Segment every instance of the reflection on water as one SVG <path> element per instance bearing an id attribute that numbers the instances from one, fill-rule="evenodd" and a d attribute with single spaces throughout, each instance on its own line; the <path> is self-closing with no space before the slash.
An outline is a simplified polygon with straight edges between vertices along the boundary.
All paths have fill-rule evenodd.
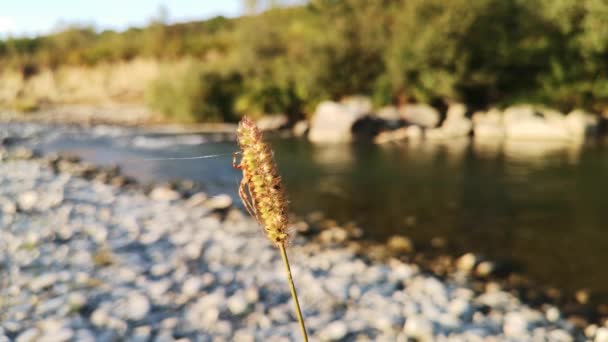
<path id="1" fill-rule="evenodd" d="M 288 191 L 292 209 L 300 215 L 320 209 L 340 223 L 355 222 L 365 230 L 368 237 L 382 240 L 393 234 L 406 234 L 422 245 L 435 237 L 444 237 L 459 251 L 475 251 L 495 258 L 512 260 L 520 264 L 533 276 L 543 282 L 570 289 L 587 288 L 608 293 L 608 272 L 602 271 L 608 262 L 608 211 L 604 207 L 608 185 L 608 150 L 601 144 L 574 145 L 557 142 L 496 142 L 460 140 L 399 146 L 377 146 L 366 144 L 315 146 L 300 140 L 274 138 L 275 155 Z M 144 148 L 133 143 L 133 136 L 107 138 L 84 136 L 57 139 L 47 145 L 47 149 L 77 152 L 86 158 L 101 163 L 120 163 L 126 172 L 145 180 L 193 179 L 202 182 L 210 193 L 228 192 L 235 197 L 240 174 L 231 168 L 231 157 L 186 161 L 168 161 L 132 162 L 137 158 L 182 157 L 233 152 L 236 148 L 233 141 L 211 142 L 209 136 L 200 137 L 202 144 L 189 144 L 183 138 L 159 137 L 148 136 L 148 145 Z M 153 139 L 162 139 L 155 149 Z"/>

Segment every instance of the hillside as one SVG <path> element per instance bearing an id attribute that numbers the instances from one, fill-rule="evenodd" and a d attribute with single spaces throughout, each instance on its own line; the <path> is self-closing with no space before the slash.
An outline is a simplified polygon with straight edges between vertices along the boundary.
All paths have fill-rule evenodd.
<path id="1" fill-rule="evenodd" d="M 295 116 L 307 115 L 320 100 L 355 94 L 369 95 L 379 105 L 416 101 L 437 104 L 459 101 L 481 107 L 491 104 L 506 104 L 523 101 L 548 104 L 563 110 L 581 107 L 600 113 L 606 111 L 608 100 L 608 20 L 608 3 L 601 0 L 531 0 L 476 0 L 472 1 L 408 0 L 391 1 L 319 0 L 305 6 L 273 9 L 255 16 L 230 19 L 220 17 L 204 21 L 169 25 L 156 21 L 143 28 L 133 28 L 123 32 L 97 32 L 90 28 L 72 28 L 43 37 L 0 40 L 0 106 L 31 108 L 47 103 L 74 103 L 117 102 L 142 103 L 176 121 L 232 121 L 244 113 L 255 115 L 282 112 Z"/>

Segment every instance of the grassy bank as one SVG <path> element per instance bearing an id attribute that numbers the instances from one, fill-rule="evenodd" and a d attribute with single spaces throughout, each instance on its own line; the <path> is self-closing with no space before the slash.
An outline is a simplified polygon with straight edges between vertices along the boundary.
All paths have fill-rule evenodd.
<path id="1" fill-rule="evenodd" d="M 600 0 L 531 0 L 461 0 L 446 2 L 438 0 L 361 1 L 349 0 L 337 1 L 317 0 L 303 6 L 274 8 L 257 15 L 233 19 L 217 18 L 206 21 L 167 25 L 160 19 L 143 28 L 135 28 L 122 32 L 97 32 L 90 28 L 73 28 L 44 37 L 9 39 L 0 42 L 1 87 L 0 104 L 35 106 L 39 101 L 64 102 L 103 101 L 108 100 L 146 102 L 150 108 L 178 121 L 234 121 L 242 114 L 258 115 L 281 112 L 294 116 L 308 115 L 320 100 L 359 94 L 371 96 L 377 105 L 415 101 L 436 104 L 459 101 L 478 106 L 531 102 L 549 105 L 565 111 L 578 106 L 600 113 L 608 109 L 608 41 L 607 2 Z M 82 77 L 73 75 L 68 70 L 83 71 Z"/>

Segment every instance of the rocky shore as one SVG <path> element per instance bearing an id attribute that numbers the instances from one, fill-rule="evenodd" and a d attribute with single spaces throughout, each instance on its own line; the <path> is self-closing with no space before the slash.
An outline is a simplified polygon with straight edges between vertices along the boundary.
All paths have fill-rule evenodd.
<path id="1" fill-rule="evenodd" d="M 37 158 L 27 149 L 16 148 L 9 152 L 4 151 L 0 167 L 0 266 L 4 275 L 0 280 L 0 340 L 35 341 L 66 341 L 70 340 L 111 341 L 125 340 L 144 341 L 198 340 L 279 341 L 297 340 L 299 336 L 278 254 L 265 238 L 254 222 L 232 206 L 228 196 L 209 197 L 191 187 L 188 194 L 178 189 L 159 186 L 145 190 L 113 168 L 100 169 L 63 158 Z M 289 252 L 308 327 L 313 340 L 337 341 L 346 340 L 484 340 L 608 340 L 608 329 L 591 325 L 582 330 L 563 318 L 559 307 L 547 304 L 533 309 L 495 282 L 485 282 L 482 289 L 476 288 L 469 275 L 470 271 L 485 268 L 470 256 L 459 260 L 460 265 L 440 279 L 416 265 L 388 255 L 382 262 L 363 256 L 360 250 L 345 242 L 345 230 L 327 228 L 309 240 L 310 230 L 300 224 L 296 228 L 307 233 L 296 235 Z M 407 242 L 396 239 L 389 244 L 393 250 L 405 252 Z"/>
<path id="2" fill-rule="evenodd" d="M 379 144 L 404 142 L 417 143 L 423 140 L 434 141 L 450 141 L 471 137 L 480 141 L 545 141 L 572 144 L 579 144 L 587 138 L 596 136 L 604 130 L 607 118 L 578 109 L 565 114 L 553 109 L 542 106 L 526 104 L 510 106 L 504 109 L 492 108 L 482 111 L 474 111 L 461 103 L 452 103 L 443 112 L 426 104 L 405 104 L 398 107 L 393 106 L 375 109 L 370 99 L 365 97 L 350 97 L 339 102 L 325 101 L 318 105 L 310 121 L 308 137 L 312 142 L 325 144 L 349 142 L 353 140 L 371 140 Z M 298 135 L 306 130 L 294 127 L 294 134 Z M 269 124 L 278 120 L 267 119 Z"/>

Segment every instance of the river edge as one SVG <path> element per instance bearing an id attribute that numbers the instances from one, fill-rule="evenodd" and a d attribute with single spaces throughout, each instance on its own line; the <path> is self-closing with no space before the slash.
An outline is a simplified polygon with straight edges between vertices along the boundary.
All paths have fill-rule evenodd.
<path id="1" fill-rule="evenodd" d="M 132 128 L 136 127 L 149 129 L 160 134 L 164 133 L 185 134 L 208 133 L 234 133 L 237 125 L 233 123 L 172 123 L 161 116 L 153 113 L 143 105 L 133 104 L 109 103 L 104 105 L 94 105 L 82 104 L 49 106 L 30 112 L 21 112 L 0 108 L 0 122 L 19 122 L 26 123 L 72 125 L 86 127 L 105 125 Z"/>
<path id="2" fill-rule="evenodd" d="M 589 323 L 598 321 L 597 313 L 589 313 L 588 306 L 573 305 L 545 295 L 530 296 L 530 292 L 542 292 L 526 279 L 519 276 L 509 278 L 502 274 L 503 270 L 490 260 L 480 260 L 470 253 L 459 259 L 444 255 L 407 251 L 403 241 L 388 248 L 386 244 L 373 243 L 362 239 L 360 231 L 352 227 L 337 227 L 330 221 L 320 217 L 305 220 L 298 219 L 295 225 L 300 232 L 299 236 L 306 237 L 306 244 L 301 237 L 295 245 L 305 244 L 313 251 L 338 249 L 350 253 L 367 265 L 390 265 L 395 263 L 411 267 L 422 275 L 441 280 L 445 284 L 456 283 L 472 290 L 475 298 L 491 293 L 499 293 L 505 296 L 517 296 L 525 303 L 537 308 L 547 322 L 564 324 L 560 317 L 569 317 L 566 330 L 582 339 L 581 330 L 595 330 L 598 326 Z M 144 194 L 154 201 L 178 202 L 182 201 L 203 203 L 223 220 L 234 215 L 238 215 L 226 198 L 221 196 L 211 199 L 205 199 L 188 181 L 172 184 L 157 184 L 141 185 L 135 180 L 121 175 L 117 167 L 99 167 L 87 164 L 70 157 L 39 157 L 35 152 L 17 146 L 12 152 L 7 155 L 7 159 L 23 159 L 46 165 L 56 174 L 70 174 L 90 182 L 101 182 L 126 191 L 133 191 Z M 502 333 L 509 335 L 511 327 L 502 326 Z M 487 271 L 486 275 L 479 274 L 483 264 Z M 435 331 L 431 329 L 435 333 L 442 334 L 446 331 Z"/>

